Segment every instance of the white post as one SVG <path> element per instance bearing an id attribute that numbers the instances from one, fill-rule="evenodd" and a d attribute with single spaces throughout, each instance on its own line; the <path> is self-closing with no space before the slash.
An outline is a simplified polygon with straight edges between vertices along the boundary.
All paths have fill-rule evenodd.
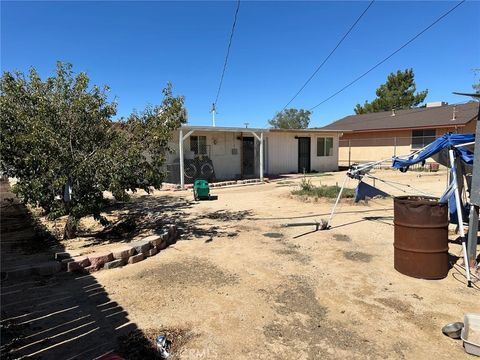
<path id="1" fill-rule="evenodd" d="M 264 136 L 263 131 L 260 135 L 260 181 L 263 182 L 264 180 Z"/>
<path id="2" fill-rule="evenodd" d="M 460 235 L 462 239 L 462 248 L 464 257 L 464 261 L 466 274 L 468 287 L 471 287 L 471 283 L 470 270 L 466 245 L 462 209 L 460 199 L 460 195 L 458 185 L 458 181 L 456 172 L 454 151 L 450 148 L 449 153 L 451 167 L 451 171 L 452 181 L 454 182 L 455 190 L 455 198 L 457 211 L 458 223 Z"/>
<path id="3" fill-rule="evenodd" d="M 259 160 L 260 166 L 260 171 L 259 176 L 260 174 L 260 179 L 263 183 L 264 176 L 263 169 L 263 157 L 264 147 L 263 149 L 264 137 L 263 132 L 260 133 L 260 136 L 258 136 L 255 132 L 251 131 L 250 131 L 252 135 L 254 135 L 260 143 L 260 152 L 259 157 L 260 155 L 260 162 Z"/>
<path id="4" fill-rule="evenodd" d="M 330 226 L 331 220 L 333 219 L 334 213 L 335 210 L 340 199 L 344 188 L 347 180 L 348 179 L 348 175 L 346 175 L 343 182 L 342 186 L 338 195 L 335 203 L 333 207 L 329 218 L 326 226 L 327 230 Z"/>
<path id="5" fill-rule="evenodd" d="M 184 189 L 184 181 L 185 183 L 184 174 L 184 158 L 183 139 L 183 130 L 184 129 L 180 128 L 179 133 L 179 147 L 180 167 L 180 183 L 181 189 Z"/>
<path id="6" fill-rule="evenodd" d="M 216 105 L 214 102 L 212 105 L 212 111 L 211 109 L 212 115 L 212 126 L 214 127 L 216 126 L 215 119 L 216 109 Z"/>

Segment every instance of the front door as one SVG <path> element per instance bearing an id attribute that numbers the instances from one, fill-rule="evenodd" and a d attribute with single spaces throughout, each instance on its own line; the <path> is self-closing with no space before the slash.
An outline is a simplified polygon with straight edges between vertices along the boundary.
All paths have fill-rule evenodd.
<path id="1" fill-rule="evenodd" d="M 242 177 L 253 177 L 254 175 L 255 156 L 254 137 L 243 137 L 242 140 Z"/>
<path id="2" fill-rule="evenodd" d="M 310 165 L 311 143 L 311 139 L 308 137 L 299 137 L 298 140 L 298 172 L 301 173 L 306 172 L 304 173 L 309 173 L 311 170 Z"/>

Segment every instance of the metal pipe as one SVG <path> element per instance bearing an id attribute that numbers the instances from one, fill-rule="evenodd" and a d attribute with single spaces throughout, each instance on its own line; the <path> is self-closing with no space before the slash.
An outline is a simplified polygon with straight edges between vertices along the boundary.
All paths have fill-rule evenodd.
<path id="1" fill-rule="evenodd" d="M 470 210 L 469 223 L 468 235 L 467 246 L 467 252 L 470 266 L 475 266 L 476 256 L 476 252 L 478 239 L 477 232 L 478 234 L 479 211 L 479 207 L 471 204 Z"/>
<path id="2" fill-rule="evenodd" d="M 260 175 L 260 181 L 263 182 L 264 180 L 264 135 L 262 131 L 260 134 Z"/>
<path id="3" fill-rule="evenodd" d="M 185 180 L 184 177 L 184 160 L 183 141 L 183 130 L 184 129 L 180 128 L 179 133 L 179 147 L 180 167 L 180 185 L 181 189 L 184 189 Z"/>
<path id="4" fill-rule="evenodd" d="M 348 154 L 348 165 L 350 168 L 351 164 L 351 140 L 348 140 L 348 145 L 349 149 Z"/>
<path id="5" fill-rule="evenodd" d="M 455 198 L 457 211 L 458 223 L 460 235 L 462 239 L 462 245 L 466 274 L 468 287 L 472 286 L 471 282 L 470 271 L 466 246 L 466 242 L 464 229 L 462 209 L 460 199 L 460 195 L 459 191 L 455 165 L 455 157 L 453 149 L 449 149 L 449 153 L 451 168 L 451 172 L 452 180 L 455 185 Z"/>
<path id="6" fill-rule="evenodd" d="M 348 178 L 348 176 L 346 175 L 343 182 L 342 186 L 338 195 L 335 203 L 333 208 L 332 209 L 330 216 L 328 220 L 325 228 L 329 229 L 331 221 L 334 215 L 334 212 L 340 199 L 345 185 Z"/>
<path id="7" fill-rule="evenodd" d="M 374 180 L 378 180 L 399 190 L 403 192 L 407 192 L 406 191 L 398 187 L 393 186 L 392 184 L 396 184 L 398 185 L 407 187 L 417 192 L 427 196 L 433 196 L 432 194 L 425 192 L 414 187 L 408 184 L 404 184 L 399 182 L 389 180 L 387 181 L 371 175 L 372 174 L 365 174 L 365 176 Z"/>
<path id="8" fill-rule="evenodd" d="M 322 223 L 316 222 L 307 222 L 303 223 L 291 223 L 283 224 L 282 227 L 293 227 L 308 226 L 312 226 L 312 225 L 316 227 L 316 231 L 318 231 L 321 224 Z"/>
<path id="9" fill-rule="evenodd" d="M 475 141 L 471 142 L 469 142 L 456 145 L 453 146 L 456 148 L 466 146 L 474 145 L 475 143 Z"/>

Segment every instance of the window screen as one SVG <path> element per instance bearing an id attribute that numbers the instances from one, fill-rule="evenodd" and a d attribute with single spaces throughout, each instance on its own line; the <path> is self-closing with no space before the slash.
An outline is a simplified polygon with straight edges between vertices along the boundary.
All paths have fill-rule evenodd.
<path id="1" fill-rule="evenodd" d="M 195 155 L 206 155 L 207 153 L 206 136 L 190 136 L 190 150 L 194 152 Z"/>
<path id="2" fill-rule="evenodd" d="M 436 130 L 434 129 L 423 129 L 419 130 L 412 130 L 412 148 L 415 149 L 419 149 L 424 147 L 434 141 L 436 137 Z"/>
<path id="3" fill-rule="evenodd" d="M 333 137 L 320 137 L 318 138 L 317 139 L 317 156 L 321 157 L 326 156 L 333 156 Z"/>

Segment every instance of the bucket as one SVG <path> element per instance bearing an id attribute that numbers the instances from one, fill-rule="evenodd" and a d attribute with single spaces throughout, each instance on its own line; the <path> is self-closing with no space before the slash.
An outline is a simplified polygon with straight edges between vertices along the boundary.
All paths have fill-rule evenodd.
<path id="1" fill-rule="evenodd" d="M 447 276 L 449 269 L 448 246 L 448 205 L 438 203 L 438 198 L 419 196 L 401 196 L 394 198 L 394 268 L 401 273 L 410 277 L 426 279 L 440 279 Z"/>

